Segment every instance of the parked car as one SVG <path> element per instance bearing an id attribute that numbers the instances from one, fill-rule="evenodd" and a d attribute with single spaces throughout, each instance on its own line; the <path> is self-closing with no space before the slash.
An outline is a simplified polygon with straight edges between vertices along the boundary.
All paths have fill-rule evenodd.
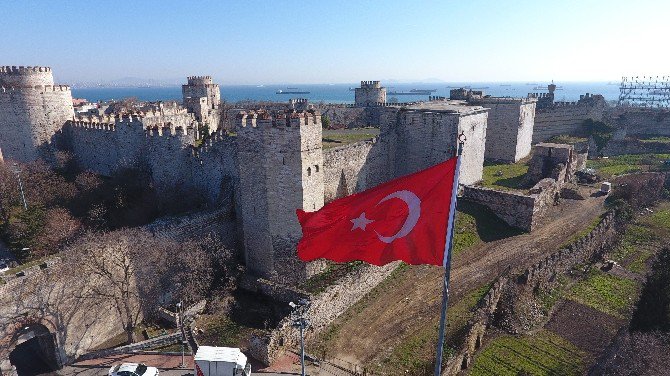
<path id="1" fill-rule="evenodd" d="M 157 368 L 148 366 L 142 363 L 123 363 L 110 368 L 108 375 L 111 376 L 156 376 L 160 373 Z"/>

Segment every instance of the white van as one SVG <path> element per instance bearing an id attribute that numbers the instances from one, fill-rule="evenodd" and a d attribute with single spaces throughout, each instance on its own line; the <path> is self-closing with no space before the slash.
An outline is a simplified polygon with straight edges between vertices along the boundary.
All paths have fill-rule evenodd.
<path id="1" fill-rule="evenodd" d="M 219 347 L 207 346 L 200 346 L 197 351 L 194 358 L 195 368 L 194 376 L 251 376 L 251 366 L 246 357 L 238 348 Z"/>

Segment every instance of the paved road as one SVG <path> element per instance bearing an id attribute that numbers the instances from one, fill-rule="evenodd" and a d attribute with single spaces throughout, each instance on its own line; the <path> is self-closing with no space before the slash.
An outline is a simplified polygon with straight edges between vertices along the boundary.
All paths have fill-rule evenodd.
<path id="1" fill-rule="evenodd" d="M 191 355 L 185 356 L 185 360 L 186 368 L 180 368 L 181 360 L 181 355 L 160 355 L 138 354 L 122 354 L 100 358 L 79 362 L 63 368 L 54 374 L 64 376 L 106 376 L 110 367 L 117 364 L 125 362 L 131 362 L 136 363 L 140 362 L 157 367 L 160 371 L 161 376 L 193 376 L 193 361 Z M 289 372 L 267 372 L 263 370 L 254 369 L 251 374 L 269 376 L 275 376 L 298 375 L 301 373 Z"/>

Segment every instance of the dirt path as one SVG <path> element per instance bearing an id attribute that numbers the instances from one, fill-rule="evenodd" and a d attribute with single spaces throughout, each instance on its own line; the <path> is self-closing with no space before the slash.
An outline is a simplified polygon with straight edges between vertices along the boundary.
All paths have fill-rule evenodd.
<path id="1" fill-rule="evenodd" d="M 437 325 L 441 293 L 442 269 L 431 266 L 413 266 L 404 271 L 402 277 L 392 283 L 390 288 L 369 301 L 361 310 L 335 323 L 342 324 L 328 342 L 329 352 L 337 357 L 361 364 L 366 364 L 386 358 L 403 339 L 430 325 Z M 455 303 L 467 293 L 490 282 L 510 267 L 514 269 L 530 264 L 548 252 L 556 249 L 592 223 L 595 218 L 604 212 L 602 196 L 581 201 L 566 200 L 554 210 L 532 234 L 525 234 L 482 244 L 464 252 L 455 259 L 451 277 L 452 286 L 450 302 Z"/>

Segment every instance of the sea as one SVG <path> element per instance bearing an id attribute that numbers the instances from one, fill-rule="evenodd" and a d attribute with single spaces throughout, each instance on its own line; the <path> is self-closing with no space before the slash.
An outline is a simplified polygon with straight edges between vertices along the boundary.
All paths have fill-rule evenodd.
<path id="1" fill-rule="evenodd" d="M 246 100 L 283 102 L 293 98 L 306 98 L 311 102 L 340 103 L 345 104 L 354 102 L 354 89 L 358 84 L 346 84 L 248 85 L 220 85 L 221 98 L 230 103 Z M 395 95 L 391 92 L 408 92 L 413 89 L 421 89 L 434 90 L 431 95 L 448 97 L 450 89 L 464 87 L 476 90 L 482 90 L 488 95 L 503 97 L 524 97 L 531 93 L 547 93 L 547 83 L 532 82 L 522 83 L 515 82 L 475 83 L 461 82 L 449 83 L 442 82 L 438 83 L 392 83 L 384 85 L 387 89 L 387 102 L 409 102 L 427 100 L 429 95 Z M 181 86 L 173 87 L 127 87 L 72 88 L 73 97 L 86 99 L 91 102 L 114 100 L 131 97 L 144 101 L 182 100 Z M 611 82 L 566 82 L 557 84 L 558 88 L 554 94 L 557 101 L 577 101 L 580 95 L 587 93 L 603 95 L 607 101 L 614 101 L 618 99 L 619 93 L 619 84 Z M 276 94 L 280 90 L 305 91 L 310 94 Z"/>

